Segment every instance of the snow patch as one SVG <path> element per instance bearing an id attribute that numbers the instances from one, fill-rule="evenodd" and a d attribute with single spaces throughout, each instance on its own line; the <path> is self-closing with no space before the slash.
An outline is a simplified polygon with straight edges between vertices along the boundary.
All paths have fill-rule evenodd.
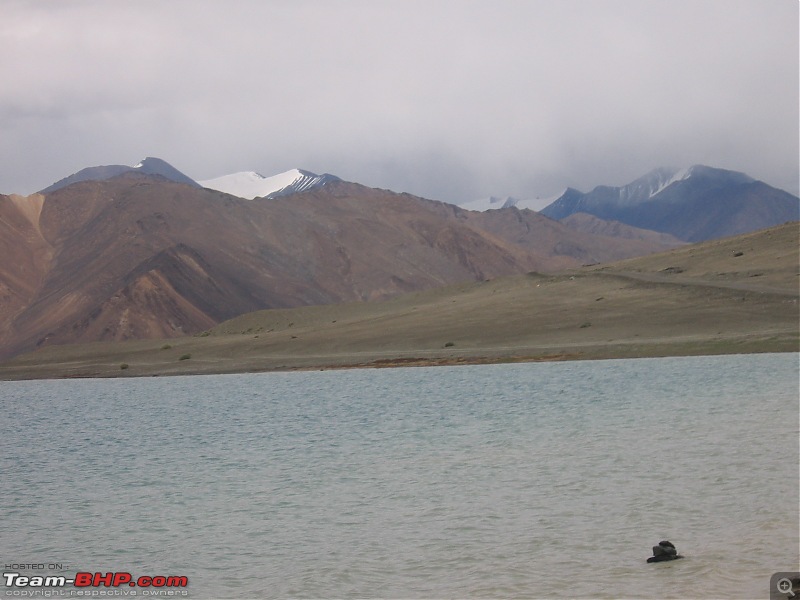
<path id="1" fill-rule="evenodd" d="M 526 209 L 538 211 L 560 198 L 567 190 L 565 189 L 555 195 L 547 198 L 523 199 L 518 199 L 510 196 L 503 198 L 491 196 L 492 197 L 465 202 L 457 205 L 466 210 L 483 212 L 489 210 L 494 210 L 504 208 L 515 207 L 521 210 Z"/>
<path id="2" fill-rule="evenodd" d="M 516 205 L 519 210 L 527 209 L 538 212 L 547 206 L 548 206 L 562 197 L 566 193 L 568 188 L 565 188 L 557 194 L 546 198 L 540 198 L 524 200 L 520 200 Z"/>
<path id="3" fill-rule="evenodd" d="M 693 167 L 679 169 L 675 168 L 658 168 L 626 185 L 616 189 L 618 195 L 617 204 L 621 206 L 628 206 L 649 200 L 676 182 L 684 180 L 691 176 Z"/>
<path id="4" fill-rule="evenodd" d="M 484 211 L 505 208 L 516 205 L 518 201 L 517 199 L 510 197 L 502 198 L 491 196 L 488 198 L 484 198 L 465 202 L 457 205 L 466 210 L 484 212 Z"/>
<path id="5" fill-rule="evenodd" d="M 687 179 L 691 176 L 693 167 L 689 167 L 687 168 L 679 169 L 672 177 L 667 180 L 662 182 L 657 188 L 651 192 L 649 196 L 650 198 L 654 196 L 674 183 L 680 181 Z"/>
<path id="6" fill-rule="evenodd" d="M 265 177 L 257 172 L 249 171 L 240 172 L 197 182 L 203 187 L 219 191 L 250 200 L 255 198 L 268 196 L 285 188 L 304 178 L 305 174 L 298 169 L 294 169 L 269 177 Z"/>

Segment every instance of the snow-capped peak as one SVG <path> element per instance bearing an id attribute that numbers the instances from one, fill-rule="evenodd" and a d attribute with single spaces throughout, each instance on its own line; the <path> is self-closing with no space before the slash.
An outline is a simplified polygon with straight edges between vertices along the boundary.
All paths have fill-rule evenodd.
<path id="1" fill-rule="evenodd" d="M 678 168 L 662 168 L 653 169 L 654 170 L 639 178 L 631 183 L 619 188 L 619 201 L 621 205 L 634 204 L 647 200 L 653 197 L 674 183 L 689 178 L 692 173 L 693 167 L 677 169 Z"/>
<path id="2" fill-rule="evenodd" d="M 539 211 L 556 200 L 561 197 L 566 193 L 568 188 L 565 189 L 554 195 L 543 198 L 539 197 L 518 201 L 515 205 L 519 210 L 527 209 L 535 211 Z"/>
<path id="3" fill-rule="evenodd" d="M 516 205 L 518 200 L 512 197 L 501 198 L 499 197 L 491 196 L 488 198 L 484 198 L 465 202 L 457 205 L 466 210 L 475 211 L 484 211 L 505 208 Z"/>
<path id="4" fill-rule="evenodd" d="M 692 173 L 693 167 L 688 167 L 676 170 L 675 170 L 672 176 L 667 179 L 659 181 L 655 189 L 652 189 L 648 197 L 652 197 L 654 196 L 677 181 L 682 181 L 689 178 Z"/>
<path id="5" fill-rule="evenodd" d="M 214 179 L 205 180 L 197 182 L 204 187 L 220 191 L 242 198 L 251 200 L 260 197 L 283 195 L 307 190 L 335 179 L 332 175 L 319 175 L 299 169 L 293 169 L 273 176 L 267 177 L 253 171 L 244 171 L 222 176 Z"/>

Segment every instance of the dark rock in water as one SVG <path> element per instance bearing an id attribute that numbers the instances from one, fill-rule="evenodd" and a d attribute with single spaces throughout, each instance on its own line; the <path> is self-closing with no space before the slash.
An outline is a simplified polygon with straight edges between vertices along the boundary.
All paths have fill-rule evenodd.
<path id="1" fill-rule="evenodd" d="M 665 540 L 658 543 L 658 545 L 653 547 L 653 556 L 647 559 L 648 563 L 668 561 L 683 558 L 681 555 L 677 554 L 677 551 L 675 547 L 671 542 Z"/>
<path id="2" fill-rule="evenodd" d="M 661 541 L 658 545 L 653 547 L 654 555 L 660 555 L 664 554 L 669 555 L 678 555 L 675 546 L 671 542 L 667 541 Z"/>

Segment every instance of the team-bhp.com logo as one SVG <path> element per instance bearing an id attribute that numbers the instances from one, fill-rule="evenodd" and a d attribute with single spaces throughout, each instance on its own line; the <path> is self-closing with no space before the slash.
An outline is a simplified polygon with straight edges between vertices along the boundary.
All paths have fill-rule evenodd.
<path id="1" fill-rule="evenodd" d="M 168 589 L 172 590 L 186 588 L 188 584 L 188 576 L 140 576 L 135 578 L 128 572 L 109 572 L 105 573 L 77 572 L 74 577 L 57 576 L 24 575 L 17 572 L 4 572 L 3 577 L 6 588 L 65 588 L 69 586 L 76 588 L 83 588 L 83 590 L 71 590 L 75 592 L 90 592 L 96 588 L 143 588 L 142 595 L 163 595 L 160 591 Z M 88 593 L 69 595 L 97 595 Z"/>

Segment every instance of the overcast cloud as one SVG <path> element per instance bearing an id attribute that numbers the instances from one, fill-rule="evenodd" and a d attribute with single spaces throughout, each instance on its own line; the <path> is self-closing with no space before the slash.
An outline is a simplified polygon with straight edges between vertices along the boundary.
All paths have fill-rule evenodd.
<path id="1" fill-rule="evenodd" d="M 544 198 L 570 186 L 586 191 L 599 184 L 622 185 L 658 166 L 687 166 L 699 163 L 746 172 L 773 185 L 798 194 L 798 2 L 794 0 L 395 0 L 132 0 L 1 1 L 0 11 L 0 193 L 31 193 L 84 167 L 105 164 L 134 164 L 146 156 L 158 156 L 197 180 L 249 169 L 269 176 L 295 167 L 336 174 L 344 179 L 455 203 L 492 195 Z"/>

